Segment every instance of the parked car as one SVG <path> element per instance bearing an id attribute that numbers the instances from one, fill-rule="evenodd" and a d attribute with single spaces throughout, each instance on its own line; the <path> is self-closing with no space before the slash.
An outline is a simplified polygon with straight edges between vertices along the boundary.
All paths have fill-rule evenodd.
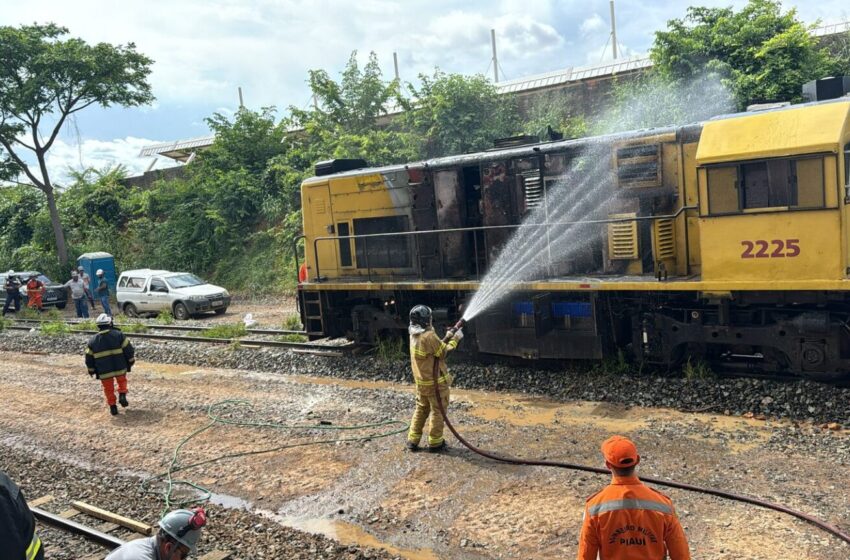
<path id="1" fill-rule="evenodd" d="M 55 307 L 60 310 L 66 308 L 68 295 L 67 290 L 62 284 L 52 281 L 51 279 L 37 271 L 13 272 L 21 280 L 21 287 L 20 291 L 22 298 L 22 306 L 26 306 L 28 300 L 27 295 L 26 284 L 32 274 L 36 274 L 39 280 L 44 284 L 46 289 L 43 296 L 42 301 L 44 307 Z M 8 273 L 0 273 L 0 285 L 4 284 Z"/>
<path id="2" fill-rule="evenodd" d="M 231 297 L 226 289 L 207 283 L 193 274 L 184 272 L 172 272 L 164 270 L 138 269 L 123 272 L 119 277 L 116 292 L 116 297 L 120 308 L 125 315 L 133 317 L 142 314 L 156 314 L 163 310 L 170 310 L 176 319 L 184 320 L 198 314 L 212 311 L 219 315 L 225 313 L 231 301 Z"/>

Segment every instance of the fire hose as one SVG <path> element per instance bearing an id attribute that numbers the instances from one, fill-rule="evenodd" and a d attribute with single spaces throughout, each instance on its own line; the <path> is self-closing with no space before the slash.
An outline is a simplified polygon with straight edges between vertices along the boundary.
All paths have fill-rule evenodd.
<path id="1" fill-rule="evenodd" d="M 657 485 L 710 495 L 730 500 L 742 502 L 787 514 L 807 522 L 840 539 L 850 545 L 850 536 L 834 525 L 830 524 L 810 515 L 776 503 L 730 492 L 673 481 L 648 477 L 641 477 L 642 481 Z M 472 452 L 495 461 L 518 465 L 555 467 L 607 475 L 611 474 L 607 469 L 578 464 L 556 461 L 520 458 L 499 454 L 481 449 L 470 443 L 459 433 L 450 420 L 440 397 L 438 380 L 440 359 L 435 357 L 432 374 L 436 393 L 436 401 L 446 425 L 458 441 Z M 466 322 L 462 319 L 448 330 L 443 342 L 447 342 Z"/>

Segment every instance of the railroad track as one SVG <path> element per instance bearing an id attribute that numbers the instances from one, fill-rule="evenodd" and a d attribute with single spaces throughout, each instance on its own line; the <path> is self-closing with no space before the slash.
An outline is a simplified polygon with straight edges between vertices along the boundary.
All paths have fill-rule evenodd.
<path id="1" fill-rule="evenodd" d="M 40 525 L 47 525 L 67 533 L 78 535 L 101 546 L 107 550 L 94 553 L 82 558 L 82 560 L 101 560 L 112 550 L 133 539 L 147 537 L 154 534 L 155 528 L 147 524 L 81 501 L 72 501 L 69 507 L 59 513 L 52 513 L 43 508 L 53 506 L 55 510 L 56 499 L 51 495 L 46 495 L 31 501 L 28 506 Z M 227 560 L 231 555 L 229 551 L 213 550 L 197 560 Z M 96 526 L 88 524 L 96 522 Z"/>
<path id="2" fill-rule="evenodd" d="M 167 325 L 140 323 L 145 325 L 149 329 L 172 331 L 207 331 L 214 327 L 198 325 Z M 297 330 L 275 329 L 247 328 L 246 331 L 251 334 L 270 335 L 280 335 L 295 334 L 306 335 L 306 331 Z M 56 322 L 46 319 L 14 319 L 19 323 L 38 324 L 48 322 Z M 72 325 L 80 323 L 80 321 L 61 321 L 67 324 Z M 122 323 L 115 323 L 119 327 L 126 325 Z"/>
<path id="3" fill-rule="evenodd" d="M 318 342 L 298 342 L 262 339 L 236 338 L 213 338 L 201 336 L 177 335 L 153 333 L 137 333 L 124 331 L 125 335 L 132 338 L 214 344 L 232 344 L 238 342 L 241 347 L 256 347 L 286 348 L 301 353 L 326 356 L 340 357 L 354 352 L 362 348 L 359 344 L 353 343 L 342 345 L 329 345 Z M 5 327 L 11 330 L 30 331 L 34 326 L 47 321 L 27 319 L 15 321 L 22 324 L 16 324 Z M 275 335 L 280 334 L 304 334 L 303 331 L 295 331 L 259 329 L 248 330 L 253 334 Z M 201 331 L 207 330 L 211 327 L 193 326 L 178 326 L 176 330 Z M 68 334 L 88 335 L 97 334 L 96 330 L 71 330 Z M 152 330 L 159 330 L 164 326 L 156 325 L 145 325 Z M 62 321 L 71 326 L 80 323 L 75 321 Z M 175 330 L 173 325 L 166 325 L 163 330 Z"/>

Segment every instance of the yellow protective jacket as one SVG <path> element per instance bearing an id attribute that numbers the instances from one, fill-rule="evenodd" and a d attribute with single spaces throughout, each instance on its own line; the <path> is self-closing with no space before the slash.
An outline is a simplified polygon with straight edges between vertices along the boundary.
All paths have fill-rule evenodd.
<path id="1" fill-rule="evenodd" d="M 449 387 L 451 381 L 451 377 L 448 372 L 445 360 L 446 354 L 457 347 L 457 341 L 453 339 L 446 344 L 439 338 L 432 327 L 425 329 L 416 325 L 409 325 L 411 366 L 415 382 L 419 393 L 426 396 L 435 394 L 434 381 L 434 366 L 435 360 L 439 359 L 439 373 L 438 382 L 443 386 Z"/>

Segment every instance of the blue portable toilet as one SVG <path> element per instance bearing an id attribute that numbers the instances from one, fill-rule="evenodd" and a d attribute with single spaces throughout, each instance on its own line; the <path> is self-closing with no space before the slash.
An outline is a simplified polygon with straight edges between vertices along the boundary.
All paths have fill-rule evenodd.
<path id="1" fill-rule="evenodd" d="M 95 284 L 96 279 L 96 270 L 102 269 L 110 290 L 111 297 L 115 298 L 117 278 L 114 259 L 111 254 L 104 252 L 91 252 L 80 255 L 77 260 L 78 266 L 82 266 L 84 270 L 90 277 Z"/>

